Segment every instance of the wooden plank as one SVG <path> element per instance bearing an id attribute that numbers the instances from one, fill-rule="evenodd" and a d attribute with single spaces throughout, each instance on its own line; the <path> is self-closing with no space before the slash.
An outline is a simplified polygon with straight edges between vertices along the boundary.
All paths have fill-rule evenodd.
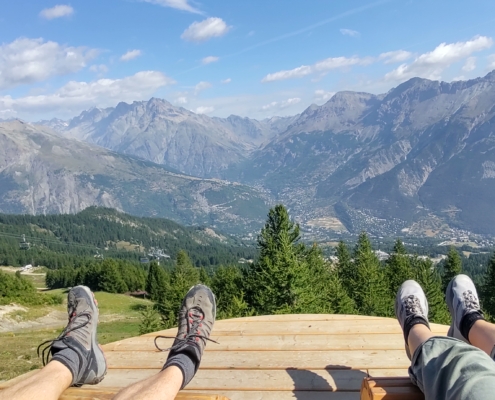
<path id="1" fill-rule="evenodd" d="M 417 387 L 413 385 L 409 379 L 405 378 L 391 378 L 388 377 L 384 378 L 369 378 L 364 380 L 361 390 L 361 400 L 424 400 L 424 395 Z"/>
<path id="2" fill-rule="evenodd" d="M 288 370 L 225 370 L 221 371 L 200 369 L 186 389 L 203 392 L 205 390 L 230 391 L 291 391 L 295 390 L 306 391 L 312 390 L 321 391 L 359 391 L 363 380 L 367 375 L 366 370 L 302 370 L 298 369 Z M 159 370 L 119 370 L 111 370 L 99 385 L 99 387 L 124 387 L 156 374 Z"/>
<path id="3" fill-rule="evenodd" d="M 396 377 L 409 378 L 408 369 L 409 368 L 391 368 L 381 369 L 375 368 L 371 368 L 367 370 L 370 377 Z"/>
<path id="4" fill-rule="evenodd" d="M 312 350 L 316 351 L 321 350 L 343 350 L 348 349 L 355 350 L 359 349 L 378 350 L 384 349 L 395 350 L 404 350 L 404 340 L 402 334 L 386 334 L 359 334 L 337 335 L 276 335 L 272 336 L 267 340 L 266 336 L 223 336 L 213 335 L 212 337 L 220 343 L 218 344 L 208 343 L 204 351 L 262 351 L 271 350 L 278 351 L 287 350 L 291 351 Z M 103 346 L 104 351 L 155 351 L 154 337 L 146 336 L 141 336 L 108 344 Z M 165 339 L 160 339 L 158 343 L 164 347 L 174 343 Z"/>
<path id="5" fill-rule="evenodd" d="M 243 321 L 233 322 L 226 324 L 215 324 L 211 337 L 222 336 L 228 336 L 251 335 L 257 336 L 268 335 L 279 335 L 290 334 L 303 335 L 340 334 L 344 335 L 353 334 L 384 334 L 389 333 L 403 334 L 400 326 L 396 320 L 390 319 L 378 320 L 380 319 L 374 319 L 370 320 L 351 320 L 340 323 L 333 321 L 296 321 L 292 322 L 288 321 L 283 321 L 275 323 L 268 323 L 260 321 Z M 155 335 L 176 336 L 177 328 L 167 330 L 145 335 L 154 337 Z M 444 326 L 437 326 L 432 324 L 432 332 L 441 335 L 447 333 L 448 327 Z"/>
<path id="6" fill-rule="evenodd" d="M 269 322 L 292 321 L 320 321 L 331 320 L 335 321 L 342 320 L 369 320 L 378 319 L 382 320 L 387 319 L 394 319 L 392 318 L 388 318 L 372 316 L 356 315 L 334 314 L 280 314 L 276 315 L 269 315 L 245 317 L 235 318 L 223 320 L 218 320 L 217 323 L 225 323 L 243 321 L 256 321 Z"/>
<path id="7" fill-rule="evenodd" d="M 231 391 L 226 391 L 218 393 L 232 400 L 295 400 L 293 399 L 302 400 L 360 400 L 360 392 L 329 392 L 307 391 Z"/>
<path id="8" fill-rule="evenodd" d="M 60 398 L 62 400 L 109 400 L 122 389 L 120 388 L 107 388 L 103 389 L 99 387 L 85 387 L 83 388 L 70 388 L 65 391 Z M 229 400 L 227 397 L 211 393 L 202 393 L 186 392 L 182 391 L 176 396 L 175 400 Z"/>
<path id="9" fill-rule="evenodd" d="M 207 369 L 282 369 L 291 368 L 314 369 L 341 369 L 345 367 L 356 369 L 381 368 L 406 368 L 411 364 L 403 350 L 338 350 L 334 351 L 269 351 L 259 352 L 237 351 L 224 352 L 220 351 L 210 351 L 205 353 L 200 368 Z M 124 352 L 114 351 L 106 353 L 109 368 L 132 369 L 161 368 L 166 360 L 167 352 L 136 352 L 130 351 Z"/>

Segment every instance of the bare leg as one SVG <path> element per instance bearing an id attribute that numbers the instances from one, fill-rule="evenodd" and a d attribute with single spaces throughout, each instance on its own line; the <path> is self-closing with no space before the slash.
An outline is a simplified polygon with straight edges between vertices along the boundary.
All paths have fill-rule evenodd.
<path id="1" fill-rule="evenodd" d="M 411 354 L 413 354 L 418 347 L 429 339 L 434 336 L 427 326 L 419 324 L 412 327 L 409 333 L 408 339 L 408 343 Z"/>
<path id="2" fill-rule="evenodd" d="M 136 400 L 146 399 L 151 400 L 174 400 L 184 380 L 182 372 L 177 366 L 170 366 L 159 373 L 145 380 L 136 383 L 120 391 L 113 399 L 116 400 L 125 400 L 129 399 Z"/>
<path id="3" fill-rule="evenodd" d="M 495 325 L 488 322 L 484 320 L 477 320 L 469 331 L 469 340 L 471 344 L 477 347 L 489 355 L 491 355 L 495 345 Z"/>
<path id="4" fill-rule="evenodd" d="M 7 389 L 0 391 L 0 400 L 30 400 L 34 399 L 41 400 L 57 400 L 65 390 L 71 385 L 73 377 L 69 369 L 57 361 L 50 361 L 45 367 L 35 374 Z"/>

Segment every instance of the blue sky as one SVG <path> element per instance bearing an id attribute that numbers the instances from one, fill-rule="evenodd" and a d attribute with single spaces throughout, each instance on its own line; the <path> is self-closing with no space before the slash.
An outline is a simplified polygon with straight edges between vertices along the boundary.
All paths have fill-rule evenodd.
<path id="1" fill-rule="evenodd" d="M 258 118 L 299 113 L 312 103 L 323 104 L 337 91 L 348 90 L 383 93 L 414 76 L 449 81 L 482 76 L 495 68 L 495 2 L 491 0 L 466 1 L 424 0 L 339 1 L 333 0 L 252 0 L 248 1 L 190 0 L 83 0 L 66 3 L 41 0 L 18 0 L 0 8 L 0 118 L 17 117 L 32 121 L 54 117 L 69 118 L 88 108 L 114 106 L 120 101 L 146 100 L 153 96 L 162 98 L 193 111 L 223 117 L 233 114 Z"/>

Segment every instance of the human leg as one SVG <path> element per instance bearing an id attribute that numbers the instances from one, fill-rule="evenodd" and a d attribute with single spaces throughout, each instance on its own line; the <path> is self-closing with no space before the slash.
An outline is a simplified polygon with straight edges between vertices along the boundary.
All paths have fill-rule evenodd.
<path id="1" fill-rule="evenodd" d="M 446 299 L 452 318 L 452 323 L 448 335 L 464 341 L 473 345 L 484 351 L 493 359 L 495 355 L 495 325 L 489 323 L 485 320 L 480 307 L 479 299 L 475 285 L 469 277 L 461 274 L 455 277 L 449 284 L 446 293 Z"/>
<path id="2" fill-rule="evenodd" d="M 95 384 L 102 380 L 106 372 L 106 362 L 102 351 L 98 344 L 96 335 L 98 319 L 98 310 L 96 302 L 89 288 L 82 286 L 77 286 L 70 290 L 68 296 L 68 314 L 69 318 L 68 325 L 56 339 L 43 343 L 40 347 L 47 345 L 42 351 L 43 363 L 47 365 L 37 373 L 5 390 L 0 391 L 0 400 L 9 400 L 14 399 L 25 400 L 37 399 L 46 400 L 57 399 L 65 389 L 72 385 Z M 48 362 L 51 354 L 52 360 Z"/>
<path id="3" fill-rule="evenodd" d="M 428 304 L 424 293 L 419 285 L 413 281 L 406 281 L 399 290 L 396 300 L 396 315 L 403 330 L 406 346 L 406 351 L 411 361 L 409 372 L 412 382 L 423 391 L 426 400 L 483 400 L 492 398 L 495 391 L 495 364 L 485 353 L 455 338 L 441 337 L 434 336 L 429 330 L 427 315 L 428 311 Z"/>
<path id="4" fill-rule="evenodd" d="M 30 400 L 34 399 L 43 400 L 53 400 L 58 399 L 63 392 L 71 385 L 73 379 L 70 370 L 62 364 L 56 361 L 52 361 L 42 369 L 24 380 L 5 390 L 0 390 L 0 400 Z"/>
<path id="5" fill-rule="evenodd" d="M 206 342 L 214 340 L 209 339 L 216 315 L 216 303 L 214 295 L 209 288 L 203 285 L 196 285 L 189 290 L 184 299 L 178 317 L 179 326 L 177 336 L 173 337 L 158 336 L 155 340 L 155 344 L 159 350 L 163 351 L 157 344 L 157 338 L 175 339 L 170 351 L 166 362 L 161 372 L 143 381 L 138 382 L 122 390 L 115 396 L 113 400 L 124 400 L 131 399 L 135 400 L 146 399 L 152 400 L 157 399 L 173 400 L 179 391 L 184 388 L 194 376 L 199 366 Z"/>

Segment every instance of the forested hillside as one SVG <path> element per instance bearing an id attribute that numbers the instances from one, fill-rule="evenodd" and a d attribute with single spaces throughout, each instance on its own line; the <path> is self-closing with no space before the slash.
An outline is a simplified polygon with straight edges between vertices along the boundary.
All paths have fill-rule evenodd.
<path id="1" fill-rule="evenodd" d="M 134 217 L 111 209 L 91 207 L 75 215 L 41 215 L 37 216 L 0 214 L 0 265 L 20 266 L 32 263 L 50 268 L 70 267 L 83 264 L 89 260 L 99 260 L 110 257 L 138 263 L 141 257 L 154 258 L 153 253 L 164 263 L 171 263 L 181 249 L 186 250 L 195 266 L 213 266 L 225 263 L 236 263 L 241 258 L 253 258 L 256 252 L 255 248 L 238 243 L 232 239 L 216 234 L 212 229 L 194 228 L 187 228 L 169 220 L 157 218 L 144 218 Z M 28 245 L 21 245 L 23 234 Z"/>

